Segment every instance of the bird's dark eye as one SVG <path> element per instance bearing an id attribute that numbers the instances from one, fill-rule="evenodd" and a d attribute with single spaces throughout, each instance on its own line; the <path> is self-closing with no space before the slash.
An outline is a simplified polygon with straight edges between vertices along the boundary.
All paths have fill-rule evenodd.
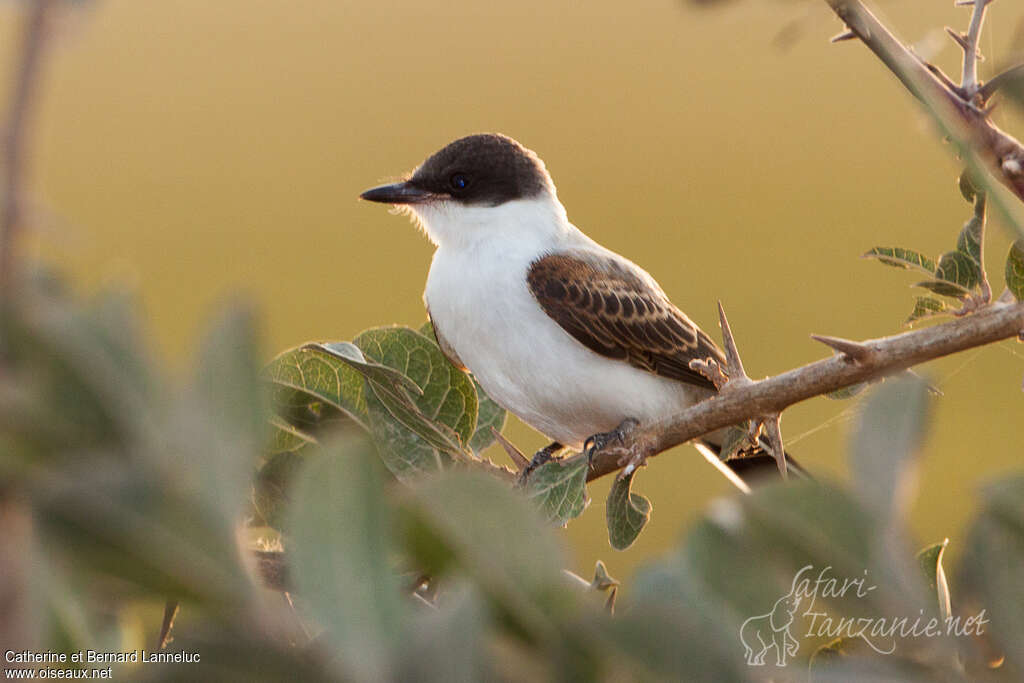
<path id="1" fill-rule="evenodd" d="M 469 180 L 467 176 L 461 173 L 457 173 L 452 175 L 450 179 L 450 183 L 452 187 L 459 190 L 464 189 L 468 186 Z"/>

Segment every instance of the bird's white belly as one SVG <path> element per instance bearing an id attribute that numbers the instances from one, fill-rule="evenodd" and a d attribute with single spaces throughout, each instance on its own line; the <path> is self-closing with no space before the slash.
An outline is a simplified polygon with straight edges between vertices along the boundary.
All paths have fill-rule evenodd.
<path id="1" fill-rule="evenodd" d="M 532 258 L 503 253 L 499 260 L 480 253 L 474 259 L 450 257 L 439 250 L 432 265 L 425 295 L 436 328 L 492 398 L 529 425 L 563 445 L 579 448 L 588 436 L 612 430 L 628 417 L 643 423 L 670 415 L 709 395 L 706 390 L 658 376 L 595 353 L 578 342 L 545 314 L 528 289 L 525 276 Z"/>

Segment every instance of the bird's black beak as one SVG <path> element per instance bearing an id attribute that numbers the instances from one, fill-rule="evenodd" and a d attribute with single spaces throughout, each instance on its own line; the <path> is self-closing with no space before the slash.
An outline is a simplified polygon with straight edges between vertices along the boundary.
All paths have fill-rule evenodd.
<path id="1" fill-rule="evenodd" d="M 360 198 L 365 200 L 382 203 L 399 204 L 416 204 L 427 200 L 435 196 L 433 193 L 416 187 L 407 181 L 379 186 L 361 193 Z"/>

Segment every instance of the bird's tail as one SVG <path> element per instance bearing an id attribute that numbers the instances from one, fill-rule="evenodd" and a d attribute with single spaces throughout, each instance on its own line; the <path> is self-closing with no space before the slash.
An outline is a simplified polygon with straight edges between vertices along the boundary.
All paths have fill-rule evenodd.
<path id="1" fill-rule="evenodd" d="M 708 461 L 718 469 L 737 487 L 747 492 L 753 486 L 779 480 L 780 474 L 777 463 L 770 453 L 770 447 L 763 435 L 756 446 L 748 446 L 724 461 L 720 459 L 722 444 L 706 439 L 698 440 L 695 445 Z M 788 452 L 785 452 L 787 471 L 791 476 L 802 479 L 814 479 Z"/>

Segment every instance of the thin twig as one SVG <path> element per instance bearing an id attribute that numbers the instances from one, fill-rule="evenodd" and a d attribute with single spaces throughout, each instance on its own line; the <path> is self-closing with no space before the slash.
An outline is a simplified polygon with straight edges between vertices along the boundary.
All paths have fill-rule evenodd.
<path id="1" fill-rule="evenodd" d="M 158 640 L 157 650 L 165 649 L 171 640 L 170 634 L 173 627 L 174 621 L 179 611 L 179 601 L 170 598 L 165 604 L 165 608 Z"/>
<path id="2" fill-rule="evenodd" d="M 862 343 L 873 351 L 861 362 L 852 362 L 844 355 L 838 355 L 711 397 L 670 418 L 638 427 L 627 436 L 622 446 L 649 457 L 713 431 L 757 417 L 780 412 L 793 404 L 856 384 L 900 372 L 923 362 L 1016 336 L 1024 330 L 1024 303 L 996 302 L 968 316 L 937 325 Z M 588 481 L 617 471 L 619 459 L 615 454 L 600 451 L 594 454 Z"/>
<path id="3" fill-rule="evenodd" d="M 33 113 L 47 31 L 50 10 L 54 0 L 34 0 L 29 11 L 22 36 L 21 52 L 9 101 L 9 109 L 1 141 L 3 152 L 2 171 L 3 175 L 0 196 L 4 206 L 0 215 L 0 293 L 9 293 L 16 278 L 17 259 L 15 253 L 23 221 L 23 184 L 26 173 L 25 144 Z"/>
<path id="4" fill-rule="evenodd" d="M 979 89 L 977 67 L 979 56 L 979 41 L 987 7 L 993 0 L 973 0 L 973 7 L 972 16 L 967 34 L 962 45 L 964 52 L 961 86 L 970 102 Z"/>
<path id="5" fill-rule="evenodd" d="M 1024 146 L 1012 136 L 1001 130 L 990 121 L 988 113 L 971 102 L 967 93 L 961 88 L 951 87 L 900 41 L 858 0 L 824 0 L 843 22 L 890 70 L 913 95 L 924 103 L 926 110 L 933 115 L 941 130 L 956 143 L 957 149 L 972 170 L 981 173 L 984 168 L 1009 188 L 1020 199 L 1024 201 Z M 1003 206 L 996 196 L 997 204 L 1015 222 L 1016 210 Z"/>

